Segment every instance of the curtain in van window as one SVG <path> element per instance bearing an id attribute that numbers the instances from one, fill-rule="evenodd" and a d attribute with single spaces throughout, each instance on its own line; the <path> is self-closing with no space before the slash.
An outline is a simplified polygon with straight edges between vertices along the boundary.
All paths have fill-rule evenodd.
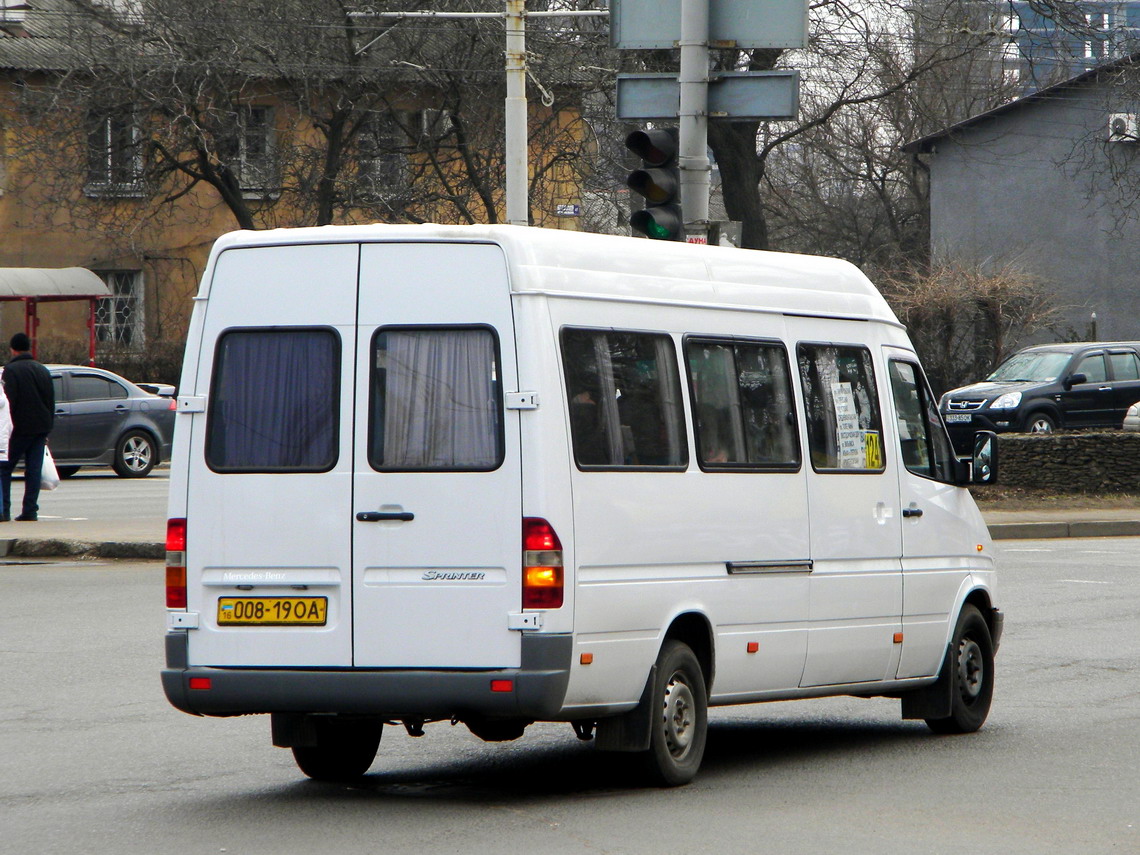
<path id="1" fill-rule="evenodd" d="M 369 447 L 370 462 L 377 469 L 412 470 L 490 470 L 498 467 L 502 459 L 501 411 L 495 337 L 490 330 L 481 329 L 381 330 L 373 340 L 372 425 Z"/>
<path id="2" fill-rule="evenodd" d="M 207 465 L 220 472 L 268 471 L 328 471 L 337 461 L 339 342 L 332 330 L 228 330 L 219 340 L 211 389 L 207 438 Z"/>
<path id="3" fill-rule="evenodd" d="M 578 465 L 640 468 L 655 467 L 683 468 L 687 461 L 679 378 L 673 341 L 668 335 L 566 328 L 562 333 L 562 351 L 574 455 Z"/>

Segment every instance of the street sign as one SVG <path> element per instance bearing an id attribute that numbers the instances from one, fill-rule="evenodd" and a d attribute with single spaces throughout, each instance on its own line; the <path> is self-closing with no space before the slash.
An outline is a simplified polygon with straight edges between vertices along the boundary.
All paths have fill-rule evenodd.
<path id="1" fill-rule="evenodd" d="M 709 38 L 711 47 L 720 47 L 788 49 L 805 47 L 807 42 L 808 0 L 709 0 Z M 611 42 L 617 49 L 654 49 L 675 47 L 681 35 L 681 0 L 610 0 L 611 16 Z"/>
<path id="2" fill-rule="evenodd" d="M 795 118 L 798 113 L 799 73 L 796 69 L 764 72 L 732 72 L 715 74 L 708 85 L 708 115 L 710 119 L 737 120 Z M 679 109 L 679 87 L 676 74 L 668 73 L 618 74 L 617 79 L 617 118 L 624 120 L 671 120 L 677 118 Z"/>

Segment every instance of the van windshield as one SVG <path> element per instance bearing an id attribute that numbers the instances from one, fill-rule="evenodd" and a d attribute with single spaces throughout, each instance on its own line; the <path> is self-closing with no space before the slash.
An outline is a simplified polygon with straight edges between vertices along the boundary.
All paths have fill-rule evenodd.
<path id="1" fill-rule="evenodd" d="M 1056 351 L 1035 351 L 1016 354 L 997 368 L 985 379 L 992 382 L 1049 382 L 1057 379 L 1071 357 L 1071 353 Z"/>

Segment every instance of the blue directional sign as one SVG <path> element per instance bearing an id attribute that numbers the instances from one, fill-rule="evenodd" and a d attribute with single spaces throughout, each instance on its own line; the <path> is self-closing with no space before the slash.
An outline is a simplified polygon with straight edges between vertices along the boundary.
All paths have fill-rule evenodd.
<path id="1" fill-rule="evenodd" d="M 735 72 L 714 74 L 708 86 L 708 115 L 709 119 L 738 120 L 795 118 L 798 112 L 799 72 L 794 69 L 762 72 Z M 624 120 L 668 120 L 677 119 L 680 99 L 677 75 L 669 73 L 619 74 L 617 78 L 617 118 Z"/>
<path id="2" fill-rule="evenodd" d="M 709 38 L 712 47 L 788 49 L 806 47 L 808 8 L 808 0 L 709 0 Z M 681 0 L 610 0 L 611 42 L 617 49 L 649 49 L 672 48 L 681 37 Z"/>

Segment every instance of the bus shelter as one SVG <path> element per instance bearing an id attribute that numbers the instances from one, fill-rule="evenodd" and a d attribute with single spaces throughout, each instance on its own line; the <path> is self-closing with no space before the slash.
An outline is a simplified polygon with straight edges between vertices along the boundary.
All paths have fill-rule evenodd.
<path id="1" fill-rule="evenodd" d="M 0 302 L 22 302 L 24 306 L 24 328 L 31 342 L 31 351 L 34 357 L 37 353 L 38 308 L 41 303 L 69 301 L 84 301 L 88 303 L 87 321 L 89 348 L 89 365 L 95 365 L 96 341 L 96 301 L 112 296 L 107 284 L 96 273 L 84 268 L 0 268 Z"/>

